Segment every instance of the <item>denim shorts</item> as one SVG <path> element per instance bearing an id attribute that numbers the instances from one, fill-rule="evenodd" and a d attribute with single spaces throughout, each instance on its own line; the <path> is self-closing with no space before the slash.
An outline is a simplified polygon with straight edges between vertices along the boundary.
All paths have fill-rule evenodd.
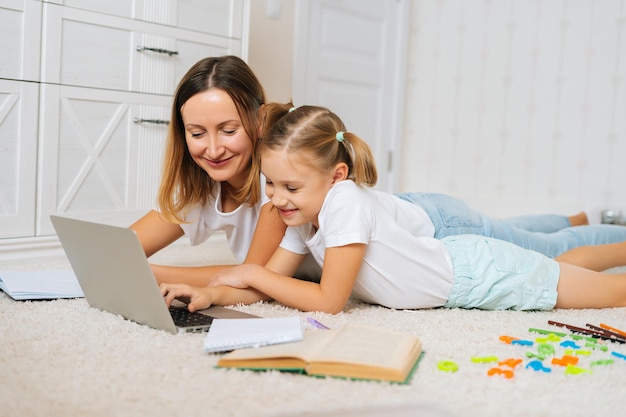
<path id="1" fill-rule="evenodd" d="M 445 306 L 449 308 L 473 308 L 489 310 L 550 310 L 554 308 L 557 298 L 557 287 L 560 271 L 558 262 L 535 251 L 527 250 L 508 242 L 477 235 L 460 235 L 447 237 L 441 239 L 451 256 L 455 277 L 451 294 Z"/>

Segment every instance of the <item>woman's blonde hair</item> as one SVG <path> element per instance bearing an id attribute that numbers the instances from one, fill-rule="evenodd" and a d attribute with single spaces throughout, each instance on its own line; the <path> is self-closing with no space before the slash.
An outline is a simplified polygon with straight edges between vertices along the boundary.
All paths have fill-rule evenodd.
<path id="1" fill-rule="evenodd" d="M 157 201 L 162 214 L 166 220 L 176 223 L 184 223 L 186 211 L 196 204 L 205 202 L 210 195 L 214 193 L 216 182 L 200 167 L 193 160 L 186 145 L 185 130 L 181 112 L 181 108 L 192 96 L 212 88 L 220 89 L 227 93 L 233 100 L 244 129 L 250 138 L 254 149 L 258 138 L 257 113 L 265 101 L 265 95 L 262 85 L 248 65 L 237 56 L 222 56 L 202 59 L 189 69 L 179 83 L 175 93 L 164 158 L 163 173 Z M 236 191 L 232 197 L 240 204 L 246 203 L 252 205 L 256 204 L 261 197 L 261 191 L 258 166 L 251 160 L 249 177 L 242 188 Z"/>
<path id="2" fill-rule="evenodd" d="M 327 108 L 316 106 L 302 106 L 295 108 L 290 104 L 271 103 L 264 106 L 260 114 L 261 139 L 258 143 L 259 149 L 257 155 L 256 163 L 260 163 L 260 154 L 263 149 L 269 149 L 273 150 L 284 149 L 291 153 L 301 154 L 304 150 L 315 156 L 314 160 L 304 161 L 321 170 L 331 169 L 340 162 L 346 163 L 349 169 L 348 178 L 360 185 L 374 186 L 377 181 L 377 172 L 373 155 L 371 149 L 367 143 L 355 134 L 346 131 L 346 127 L 340 118 Z"/>

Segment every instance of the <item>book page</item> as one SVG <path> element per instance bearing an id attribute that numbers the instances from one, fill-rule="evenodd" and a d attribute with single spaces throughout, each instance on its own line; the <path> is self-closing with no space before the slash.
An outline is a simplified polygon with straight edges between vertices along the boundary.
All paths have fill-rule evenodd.
<path id="1" fill-rule="evenodd" d="M 336 333 L 329 330 L 306 331 L 303 341 L 265 346 L 257 348 L 239 349 L 225 355 L 220 361 L 222 363 L 247 360 L 274 358 L 286 358 L 291 357 L 298 358 L 304 361 L 308 361 L 310 357 L 314 356 L 317 351 L 326 344 L 331 337 Z"/>
<path id="2" fill-rule="evenodd" d="M 404 369 L 414 350 L 416 343 L 420 344 L 415 335 L 400 333 L 378 328 L 363 326 L 350 326 L 339 331 L 335 336 L 323 349 L 316 353 L 314 362 L 330 362 L 350 364 L 359 364 L 368 366 L 400 369 Z"/>

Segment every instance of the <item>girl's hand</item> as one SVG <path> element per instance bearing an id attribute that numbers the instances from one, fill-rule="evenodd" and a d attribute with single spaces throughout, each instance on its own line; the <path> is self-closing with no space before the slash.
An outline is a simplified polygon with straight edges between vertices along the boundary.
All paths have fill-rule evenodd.
<path id="1" fill-rule="evenodd" d="M 214 275 L 209 286 L 213 287 L 222 285 L 242 289 L 248 288 L 249 286 L 246 279 L 254 274 L 259 274 L 264 268 L 258 265 L 252 264 L 243 264 L 229 268 L 226 268 L 221 270 Z"/>
<path id="2" fill-rule="evenodd" d="M 183 299 L 188 302 L 188 311 L 193 312 L 210 307 L 212 303 L 211 298 L 212 289 L 205 287 L 194 287 L 184 284 L 161 283 L 160 286 L 161 293 L 168 307 L 169 307 L 174 299 Z"/>

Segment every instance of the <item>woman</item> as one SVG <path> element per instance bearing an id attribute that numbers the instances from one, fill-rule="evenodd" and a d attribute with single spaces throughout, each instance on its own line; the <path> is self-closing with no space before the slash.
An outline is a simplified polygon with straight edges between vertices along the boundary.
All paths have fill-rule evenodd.
<path id="1" fill-rule="evenodd" d="M 264 265 L 280 242 L 286 227 L 265 196 L 264 185 L 258 170 L 251 162 L 258 136 L 256 124 L 258 110 L 265 102 L 264 91 L 256 76 L 244 61 L 234 56 L 222 56 L 203 59 L 190 68 L 180 82 L 175 92 L 164 160 L 163 176 L 158 195 L 158 209 L 153 209 L 132 225 L 148 257 L 187 234 L 192 244 L 200 244 L 218 230 L 225 231 L 230 249 L 239 262 Z M 153 265 L 152 269 L 158 282 L 184 282 L 195 285 L 206 285 L 214 273 L 227 265 L 212 265 L 197 267 L 177 267 Z"/>

